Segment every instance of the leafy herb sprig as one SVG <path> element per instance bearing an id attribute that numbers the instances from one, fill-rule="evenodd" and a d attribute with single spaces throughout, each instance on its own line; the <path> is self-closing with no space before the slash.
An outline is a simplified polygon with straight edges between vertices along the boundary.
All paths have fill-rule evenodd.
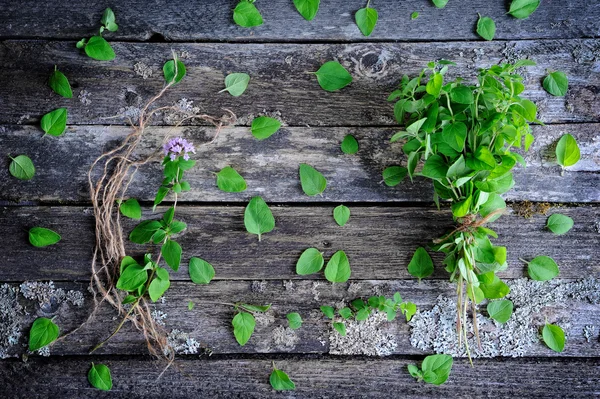
<path id="1" fill-rule="evenodd" d="M 107 61 L 114 59 L 115 55 L 114 51 L 108 42 L 104 39 L 102 35 L 105 30 L 112 32 L 118 31 L 118 26 L 115 21 L 115 14 L 110 8 L 106 8 L 101 19 L 101 25 L 98 34 L 88 39 L 84 38 L 77 42 L 76 47 L 80 49 L 84 49 L 85 53 L 91 58 L 98 60 Z"/>
<path id="2" fill-rule="evenodd" d="M 390 94 L 389 101 L 395 101 L 394 113 L 399 124 L 406 126 L 405 130 L 395 134 L 390 141 L 404 140 L 403 151 L 407 156 L 407 173 L 410 177 L 421 176 L 432 179 L 434 188 L 434 201 L 439 205 L 440 199 L 450 201 L 452 214 L 457 226 L 452 232 L 435 241 L 435 249 L 446 254 L 444 263 L 452 281 L 457 284 L 457 332 L 469 355 L 466 324 L 469 302 L 477 338 L 476 305 L 485 299 L 503 298 L 510 288 L 495 275 L 506 268 L 506 247 L 492 245 L 489 237 L 497 237 L 496 232 L 484 226 L 501 216 L 507 206 L 500 195 L 515 186 L 511 169 L 518 163 L 525 165 L 525 160 L 514 148 L 528 150 L 534 139 L 528 122 L 542 123 L 537 119 L 537 107 L 533 102 L 520 96 L 524 89 L 523 79 L 517 72 L 518 68 L 536 64 L 528 59 L 511 64 L 496 65 L 479 71 L 476 84 L 468 84 L 460 78 L 448 81 L 445 74 L 452 62 L 443 60 L 438 62 L 431 62 L 416 78 L 402 77 L 399 89 Z M 422 169 L 417 171 L 419 161 L 424 161 Z"/>

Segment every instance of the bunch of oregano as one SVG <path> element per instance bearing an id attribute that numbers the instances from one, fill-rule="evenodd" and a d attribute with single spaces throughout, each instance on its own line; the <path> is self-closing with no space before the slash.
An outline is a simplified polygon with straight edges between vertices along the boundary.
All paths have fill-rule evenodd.
<path id="1" fill-rule="evenodd" d="M 457 331 L 460 342 L 463 338 L 468 355 L 470 353 L 467 341 L 467 312 L 471 308 L 474 331 L 477 336 L 476 305 L 486 299 L 502 298 L 509 293 L 509 288 L 495 273 L 507 268 L 505 247 L 493 245 L 489 237 L 497 238 L 496 233 L 485 225 L 501 216 L 507 206 L 501 196 L 514 186 L 512 168 L 518 163 L 525 164 L 524 158 L 514 149 L 528 149 L 534 139 L 528 122 L 539 122 L 536 117 L 537 108 L 534 103 L 520 96 L 524 89 L 523 79 L 517 72 L 518 68 L 536 64 L 527 59 L 513 64 L 503 64 L 480 70 L 476 84 L 469 84 L 461 79 L 447 80 L 446 73 L 452 62 L 447 61 L 431 62 L 416 78 L 402 77 L 399 89 L 390 94 L 389 101 L 395 101 L 395 116 L 399 124 L 406 126 L 405 130 L 397 133 L 391 138 L 391 142 L 405 140 L 402 148 L 408 159 L 405 171 L 410 177 L 422 176 L 433 180 L 434 200 L 439 205 L 440 199 L 449 201 L 457 228 L 436 241 L 434 249 L 446 254 L 444 263 L 452 281 L 457 284 Z M 417 166 L 422 160 L 424 166 L 417 172 Z"/>

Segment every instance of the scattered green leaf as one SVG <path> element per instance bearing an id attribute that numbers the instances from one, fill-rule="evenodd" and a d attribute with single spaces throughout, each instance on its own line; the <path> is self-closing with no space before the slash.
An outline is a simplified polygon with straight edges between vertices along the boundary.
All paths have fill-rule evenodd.
<path id="1" fill-rule="evenodd" d="M 9 171 L 12 176 L 21 180 L 30 180 L 34 177 L 35 173 L 35 168 L 30 158 L 25 155 L 20 155 L 14 158 L 10 157 L 11 161 L 12 160 L 9 166 Z"/>
<path id="2" fill-rule="evenodd" d="M 565 335 L 563 330 L 560 326 L 552 324 L 546 324 L 543 329 L 542 334 L 543 340 L 549 348 L 556 352 L 563 352 L 565 344 Z"/>
<path id="3" fill-rule="evenodd" d="M 92 366 L 88 373 L 88 380 L 92 386 L 100 390 L 107 391 L 112 390 L 112 380 L 110 370 L 106 365 L 102 364 L 95 365 L 93 362 Z"/>
<path id="4" fill-rule="evenodd" d="M 430 276 L 434 270 L 433 262 L 429 254 L 423 247 L 419 247 L 415 252 L 408 266 L 408 270 L 411 275 L 418 278 L 419 282 L 423 278 Z"/>
<path id="5" fill-rule="evenodd" d="M 189 274 L 192 281 L 197 284 L 209 284 L 215 275 L 215 271 L 212 265 L 204 260 L 196 257 L 191 257 L 189 263 Z"/>
<path id="6" fill-rule="evenodd" d="M 367 6 L 367 7 L 358 10 L 355 15 L 355 20 L 358 27 L 361 32 L 364 36 L 370 36 L 372 33 L 378 21 L 378 13 L 376 9 Z"/>
<path id="7" fill-rule="evenodd" d="M 560 166 L 567 167 L 575 165 L 579 161 L 580 157 L 580 150 L 576 141 L 574 137 L 569 134 L 564 134 L 560 139 L 556 147 L 556 154 L 557 162 Z"/>
<path id="8" fill-rule="evenodd" d="M 102 61 L 109 61 L 114 59 L 115 55 L 114 51 L 108 42 L 101 36 L 95 35 L 90 38 L 85 45 L 84 49 L 87 55 L 91 58 Z"/>
<path id="9" fill-rule="evenodd" d="M 553 214 L 548 218 L 547 223 L 547 228 L 554 233 L 558 235 L 562 235 L 568 232 L 573 227 L 574 223 L 573 219 L 565 215 L 559 214 Z"/>
<path id="10" fill-rule="evenodd" d="M 61 239 L 61 236 L 57 233 L 49 229 L 40 227 L 34 227 L 29 230 L 29 240 L 32 245 L 36 247 L 44 247 L 58 243 Z"/>
<path id="11" fill-rule="evenodd" d="M 351 272 L 350 265 L 349 261 L 345 252 L 340 250 L 335 253 L 331 258 L 327 264 L 325 271 L 325 276 L 328 281 L 336 283 L 341 283 L 345 282 L 350 278 Z"/>
<path id="12" fill-rule="evenodd" d="M 234 22 L 238 25 L 242 27 L 254 27 L 259 26 L 263 24 L 263 19 L 261 14 L 251 0 L 241 0 L 237 5 L 234 10 L 233 15 Z"/>
<path id="13" fill-rule="evenodd" d="M 309 196 L 314 196 L 320 194 L 326 189 L 327 181 L 321 173 L 311 166 L 307 164 L 300 164 L 299 171 L 301 183 L 302 188 L 305 194 Z"/>
<path id="14" fill-rule="evenodd" d="M 220 93 L 226 91 L 235 97 L 241 96 L 246 90 L 250 80 L 250 76 L 245 73 L 232 73 L 227 75 L 225 79 L 225 89 L 218 92 Z"/>
<path id="15" fill-rule="evenodd" d="M 165 63 L 163 67 L 163 71 L 165 82 L 168 84 L 175 84 L 181 81 L 185 77 L 186 73 L 186 68 L 183 62 L 177 59 L 173 60 L 170 60 Z"/>
<path id="16" fill-rule="evenodd" d="M 120 204 L 119 209 L 122 214 L 127 217 L 133 219 L 140 220 L 142 213 L 141 208 L 139 202 L 134 198 L 130 198 Z"/>
<path id="17" fill-rule="evenodd" d="M 411 20 L 414 20 L 418 18 L 419 16 L 419 12 L 415 11 L 411 13 Z"/>
<path id="18" fill-rule="evenodd" d="M 293 330 L 295 330 L 301 327 L 303 321 L 299 313 L 295 312 L 291 312 L 293 313 L 288 313 L 287 316 L 286 315 L 289 325 L 289 327 Z"/>
<path id="19" fill-rule="evenodd" d="M 336 222 L 339 226 L 344 226 L 348 221 L 350 217 L 350 209 L 344 205 L 340 205 L 335 208 L 334 209 L 333 215 Z"/>
<path id="20" fill-rule="evenodd" d="M 496 30 L 496 26 L 494 20 L 489 17 L 481 17 L 480 15 L 477 25 L 477 32 L 480 36 L 486 40 L 490 41 L 494 38 Z"/>
<path id="21" fill-rule="evenodd" d="M 289 377 L 286 373 L 281 370 L 274 368 L 270 376 L 270 383 L 273 388 L 278 391 L 287 390 L 295 390 L 295 384 Z"/>
<path id="22" fill-rule="evenodd" d="M 554 260 L 550 257 L 546 256 L 538 256 L 531 260 L 528 264 L 528 273 L 530 277 L 534 280 L 541 281 L 546 281 L 551 279 L 555 277 L 559 274 L 559 270 L 558 266 Z"/>
<path id="23" fill-rule="evenodd" d="M 355 137 L 349 134 L 344 137 L 344 138 L 341 144 L 341 149 L 343 153 L 348 154 L 354 154 L 358 152 L 359 146 L 358 142 Z"/>
<path id="24" fill-rule="evenodd" d="M 50 76 L 48 83 L 50 87 L 54 92 L 63 97 L 68 98 L 72 98 L 72 90 L 69 82 L 66 76 L 60 71 L 56 68 Z"/>
<path id="25" fill-rule="evenodd" d="M 251 125 L 251 132 L 254 137 L 259 140 L 263 140 L 268 138 L 279 130 L 281 126 L 281 122 L 274 118 L 263 116 L 261 116 L 254 119 Z"/>
<path id="26" fill-rule="evenodd" d="M 234 335 L 237 341 L 240 346 L 244 346 L 248 341 L 253 333 L 256 324 L 254 316 L 252 314 L 245 312 L 241 312 L 236 314 L 232 321 L 232 324 L 234 328 Z"/>
<path id="27" fill-rule="evenodd" d="M 59 335 L 59 327 L 50 319 L 43 317 L 39 317 L 34 322 L 30 330 L 29 339 L 29 351 L 34 351 L 43 348 L 56 340 Z"/>
<path id="28" fill-rule="evenodd" d="M 565 73 L 560 71 L 556 71 L 548 74 L 545 78 L 543 82 L 543 86 L 546 91 L 554 96 L 558 96 L 561 97 L 565 96 L 568 89 L 568 79 Z"/>
<path id="29" fill-rule="evenodd" d="M 488 313 L 491 318 L 500 323 L 504 323 L 509 320 L 513 312 L 513 302 L 509 300 L 499 300 L 495 301 L 488 302 L 487 309 Z"/>
<path id="30" fill-rule="evenodd" d="M 235 169 L 230 166 L 227 166 L 217 173 L 216 179 L 217 185 L 219 189 L 225 192 L 230 192 L 232 193 L 245 191 L 247 187 L 246 182 L 244 179 Z"/>
<path id="31" fill-rule="evenodd" d="M 44 115 L 41 119 L 40 124 L 41 128 L 44 132 L 48 134 L 56 137 L 62 135 L 66 129 L 67 117 L 67 108 L 59 108 Z"/>
<path id="32" fill-rule="evenodd" d="M 296 267 L 296 273 L 300 275 L 307 275 L 319 272 L 322 268 L 324 264 L 323 254 L 315 248 L 307 248 L 301 255 L 297 262 Z"/>
<path id="33" fill-rule="evenodd" d="M 273 230 L 275 226 L 275 221 L 270 209 L 263 199 L 257 196 L 252 198 L 245 210 L 244 217 L 244 223 L 246 228 L 249 233 L 258 235 L 259 242 L 261 239 L 262 234 L 267 233 Z"/>
<path id="34" fill-rule="evenodd" d="M 515 17 L 515 18 L 522 19 L 528 18 L 538 7 L 540 4 L 540 0 L 513 0 L 511 3 L 510 8 L 508 13 Z"/>
<path id="35" fill-rule="evenodd" d="M 318 11 L 320 3 L 320 0 L 292 0 L 297 10 L 306 20 L 310 21 L 314 19 Z"/>
<path id="36" fill-rule="evenodd" d="M 343 66 L 338 61 L 330 61 L 323 64 L 315 74 L 317 78 L 318 82 L 322 89 L 331 92 L 342 89 L 352 82 L 353 78 Z"/>

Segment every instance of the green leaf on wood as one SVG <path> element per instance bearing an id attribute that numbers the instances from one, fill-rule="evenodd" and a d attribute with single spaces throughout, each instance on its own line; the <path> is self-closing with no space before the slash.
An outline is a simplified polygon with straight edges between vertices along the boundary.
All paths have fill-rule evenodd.
<path id="1" fill-rule="evenodd" d="M 291 312 L 293 313 L 289 313 L 286 315 L 287 321 L 288 319 L 289 327 L 293 330 L 295 330 L 301 327 L 303 321 L 299 313 L 295 312 Z"/>
<path id="2" fill-rule="evenodd" d="M 254 137 L 259 140 L 263 140 L 268 138 L 279 130 L 281 126 L 281 122 L 277 119 L 265 116 L 261 116 L 256 118 L 252 121 L 251 128 L 251 132 Z"/>
<path id="3" fill-rule="evenodd" d="M 225 166 L 217 175 L 216 180 L 218 188 L 223 191 L 232 193 L 245 191 L 247 187 L 246 182 L 242 176 L 233 168 L 229 166 Z"/>
<path id="4" fill-rule="evenodd" d="M 315 196 L 322 193 L 326 189 L 327 181 L 321 173 L 311 166 L 307 164 L 300 164 L 299 172 L 301 183 L 302 188 L 305 194 L 309 196 Z"/>
<path id="5" fill-rule="evenodd" d="M 131 292 L 136 290 L 144 285 L 148 279 L 148 273 L 146 269 L 142 266 L 138 264 L 134 264 L 129 266 L 121 273 L 116 285 L 117 288 L 126 291 Z"/>
<path id="6" fill-rule="evenodd" d="M 55 341 L 59 335 L 59 327 L 51 320 L 47 318 L 41 317 L 35 320 L 30 330 L 29 339 L 29 351 L 34 351 L 46 346 Z"/>
<path id="7" fill-rule="evenodd" d="M 551 231 L 557 235 L 561 235 L 566 233 L 573 227 L 574 223 L 573 219 L 565 215 L 559 214 L 553 214 L 548 218 L 546 227 Z"/>
<path id="8" fill-rule="evenodd" d="M 383 180 L 386 185 L 392 187 L 397 185 L 401 183 L 401 181 L 405 178 L 409 171 L 405 167 L 399 166 L 392 166 L 384 169 L 382 173 Z"/>
<path id="9" fill-rule="evenodd" d="M 342 336 L 346 336 L 347 332 L 346 331 L 346 327 L 344 323 L 340 322 L 334 322 L 333 325 L 334 329 Z"/>
<path id="10" fill-rule="evenodd" d="M 528 18 L 538 7 L 540 4 L 540 0 L 513 0 L 511 3 L 510 8 L 508 13 L 515 17 L 515 18 L 522 19 Z"/>
<path id="11" fill-rule="evenodd" d="M 568 79 L 565 73 L 560 71 L 555 71 L 547 75 L 543 81 L 543 86 L 546 91 L 552 95 L 561 97 L 566 95 L 568 88 Z"/>
<path id="12" fill-rule="evenodd" d="M 169 60 L 164 64 L 163 69 L 164 79 L 167 84 L 175 84 L 181 81 L 185 77 L 186 73 L 186 68 L 183 62 L 179 60 Z"/>
<path id="13" fill-rule="evenodd" d="M 66 76 L 60 71 L 55 67 L 54 72 L 50 76 L 48 83 L 50 87 L 54 92 L 63 97 L 68 98 L 72 98 L 72 90 L 69 82 Z"/>
<path id="14" fill-rule="evenodd" d="M 29 230 L 29 240 L 32 245 L 36 247 L 44 247 L 58 243 L 61 239 L 61 236 L 57 233 L 49 229 L 40 227 L 34 227 Z"/>
<path id="15" fill-rule="evenodd" d="M 341 149 L 343 153 L 348 154 L 354 154 L 358 152 L 359 146 L 358 142 L 355 137 L 349 134 L 345 136 L 341 144 Z"/>
<path id="16" fill-rule="evenodd" d="M 353 78 L 343 66 L 338 61 L 330 61 L 325 63 L 315 72 L 318 82 L 322 89 L 331 92 L 342 89 L 352 82 Z"/>
<path id="17" fill-rule="evenodd" d="M 560 326 L 552 324 L 546 324 L 543 329 L 542 334 L 543 340 L 549 348 L 556 352 L 563 352 L 565 344 L 565 335 L 563 330 Z"/>
<path id="18" fill-rule="evenodd" d="M 313 20 L 317 13 L 320 5 L 320 0 L 292 0 L 297 10 L 305 19 L 309 21 Z"/>
<path id="19" fill-rule="evenodd" d="M 233 12 L 233 16 L 234 22 L 238 25 L 242 27 L 254 27 L 259 26 L 263 24 L 263 19 L 261 14 L 256 7 L 251 1 L 247 0 L 243 0 L 238 3 Z"/>
<path id="20" fill-rule="evenodd" d="M 168 240 L 162 245 L 161 249 L 161 253 L 166 263 L 175 271 L 177 271 L 179 267 L 181 261 L 182 249 L 179 243 L 170 239 L 166 239 Z"/>
<path id="21" fill-rule="evenodd" d="M 248 341 L 253 333 L 256 324 L 254 316 L 252 314 L 245 312 L 241 312 L 236 314 L 232 321 L 232 323 L 234 330 L 234 335 L 237 341 L 240 346 L 244 346 Z"/>
<path id="22" fill-rule="evenodd" d="M 325 316 L 330 319 L 333 319 L 335 310 L 334 309 L 333 307 L 329 306 L 320 306 L 320 309 Z"/>
<path id="23" fill-rule="evenodd" d="M 432 0 L 433 4 L 438 8 L 444 8 L 448 2 L 450 0 Z"/>
<path id="24" fill-rule="evenodd" d="M 315 248 L 307 248 L 301 255 L 297 262 L 296 267 L 296 273 L 300 275 L 307 275 L 319 272 L 322 268 L 324 264 L 323 254 Z"/>
<path id="25" fill-rule="evenodd" d="M 370 36 L 372 33 L 378 21 L 378 13 L 376 9 L 369 7 L 365 7 L 357 11 L 355 15 L 355 21 L 362 34 L 365 36 Z"/>
<path id="26" fill-rule="evenodd" d="M 12 160 L 9 166 L 9 171 L 12 176 L 21 180 L 29 180 L 33 178 L 35 174 L 35 168 L 30 158 L 25 155 L 20 155 L 14 158 L 10 157 L 11 161 Z"/>
<path id="27" fill-rule="evenodd" d="M 408 272 L 413 276 L 418 278 L 419 282 L 423 278 L 430 276 L 434 270 L 433 262 L 429 254 L 423 247 L 419 247 L 415 252 L 408 266 Z"/>
<path id="28" fill-rule="evenodd" d="M 227 75 L 225 79 L 225 89 L 218 92 L 220 93 L 226 91 L 235 97 L 241 96 L 246 90 L 250 80 L 250 76 L 245 73 L 232 73 Z"/>
<path id="29" fill-rule="evenodd" d="M 487 308 L 488 313 L 490 317 L 500 323 L 504 323 L 509 320 L 513 312 L 513 302 L 509 300 L 496 300 L 488 303 Z"/>
<path id="30" fill-rule="evenodd" d="M 87 55 L 91 58 L 102 61 L 109 61 L 114 59 L 115 55 L 114 51 L 108 42 L 101 36 L 95 35 L 90 38 L 85 45 L 84 49 Z"/>
<path id="31" fill-rule="evenodd" d="M 329 260 L 325 269 L 325 276 L 328 281 L 336 283 L 341 283 L 345 282 L 350 278 L 351 272 L 350 265 L 349 261 L 345 252 L 340 250 L 335 253 Z"/>
<path id="32" fill-rule="evenodd" d="M 140 220 L 142 213 L 141 208 L 139 202 L 134 198 L 130 198 L 120 204 L 119 209 L 122 214 L 127 217 L 133 219 Z"/>
<path id="33" fill-rule="evenodd" d="M 555 153 L 556 153 L 557 162 L 560 166 L 567 167 L 574 165 L 579 161 L 580 157 L 580 150 L 576 141 L 574 137 L 569 134 L 564 134 L 560 139 L 556 147 Z"/>
<path id="34" fill-rule="evenodd" d="M 197 284 L 209 284 L 215 275 L 215 271 L 212 265 L 204 260 L 196 257 L 191 257 L 189 263 L 189 274 L 192 281 Z"/>
<path id="35" fill-rule="evenodd" d="M 262 234 L 267 233 L 273 230 L 275 226 L 275 221 L 271 211 L 268 206 L 262 198 L 257 196 L 252 198 L 245 210 L 244 217 L 244 223 L 246 228 L 249 233 L 258 235 L 259 242 L 261 239 Z"/>
<path id="36" fill-rule="evenodd" d="M 59 108 L 46 114 L 42 117 L 40 122 L 40 126 L 43 131 L 48 134 L 56 137 L 62 135 L 66 129 L 67 119 L 67 108 Z"/>
<path id="37" fill-rule="evenodd" d="M 538 256 L 531 260 L 528 264 L 528 273 L 530 277 L 534 280 L 541 281 L 546 281 L 551 279 L 555 277 L 559 274 L 559 270 L 558 266 L 554 260 L 550 257 L 546 256 Z"/>
<path id="38" fill-rule="evenodd" d="M 496 30 L 496 26 L 494 20 L 489 17 L 481 17 L 480 15 L 477 25 L 477 32 L 480 36 L 486 40 L 490 41 L 494 38 Z"/>
<path id="39" fill-rule="evenodd" d="M 148 289 L 148 293 L 152 301 L 152 302 L 156 302 L 166 291 L 170 286 L 169 274 L 166 269 L 158 267 L 155 272 L 157 274 L 150 284 Z"/>
<path id="40" fill-rule="evenodd" d="M 110 370 L 106 365 L 100 364 L 96 365 L 92 362 L 92 366 L 88 373 L 88 380 L 92 386 L 100 390 L 107 391 L 112 390 L 112 380 Z"/>
<path id="41" fill-rule="evenodd" d="M 281 370 L 274 368 L 270 376 L 270 383 L 274 390 L 280 391 L 289 390 L 295 390 L 295 384 L 289 377 L 286 373 Z"/>
<path id="42" fill-rule="evenodd" d="M 346 224 L 350 217 L 350 209 L 344 205 L 340 205 L 335 208 L 334 209 L 333 216 L 334 214 L 334 219 L 339 226 L 343 226 Z"/>
<path id="43" fill-rule="evenodd" d="M 453 364 L 453 360 L 451 356 L 443 354 L 439 354 L 437 355 L 431 355 L 426 357 L 423 362 L 421 367 L 423 372 L 423 378 L 425 382 L 436 385 L 442 385 L 448 378 Z"/>

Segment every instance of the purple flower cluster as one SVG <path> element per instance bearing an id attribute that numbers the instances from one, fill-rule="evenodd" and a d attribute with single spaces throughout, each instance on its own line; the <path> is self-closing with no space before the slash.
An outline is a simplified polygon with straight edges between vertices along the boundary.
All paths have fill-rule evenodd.
<path id="1" fill-rule="evenodd" d="M 181 137 L 177 137 L 170 140 L 163 147 L 166 156 L 168 155 L 173 162 L 178 156 L 183 156 L 183 160 L 189 160 L 189 153 L 195 154 L 196 152 L 194 145 Z"/>

